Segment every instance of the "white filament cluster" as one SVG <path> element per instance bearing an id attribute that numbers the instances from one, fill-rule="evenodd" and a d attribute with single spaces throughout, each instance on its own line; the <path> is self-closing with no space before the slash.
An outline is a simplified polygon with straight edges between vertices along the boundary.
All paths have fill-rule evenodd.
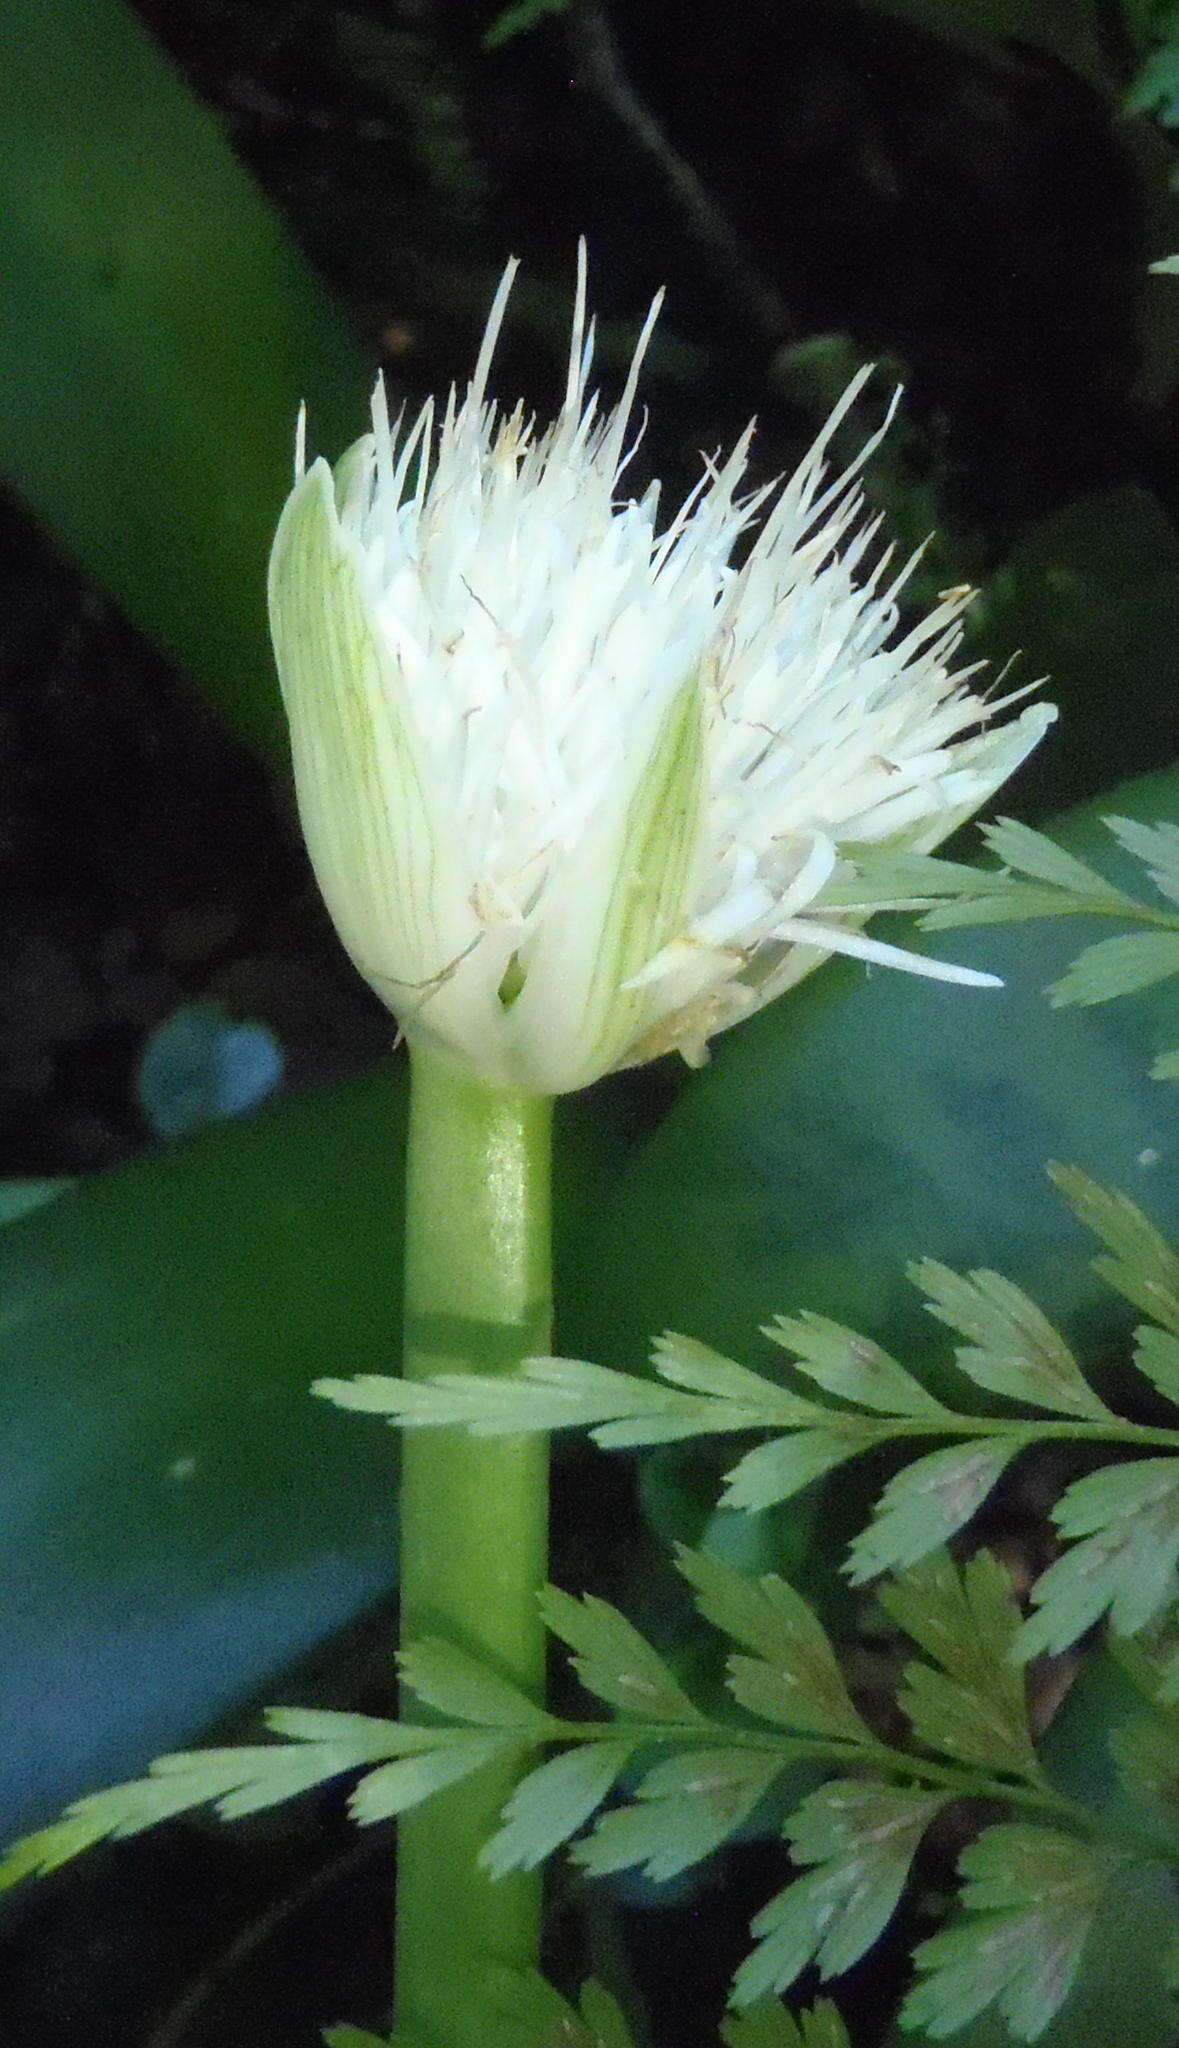
<path id="1" fill-rule="evenodd" d="M 271 609 L 309 844 L 326 898 L 359 965 L 402 1019 L 490 1076 L 554 1093 L 673 1044 L 698 1061 L 709 1036 L 772 997 L 833 949 L 965 983 L 991 979 L 864 939 L 855 919 L 814 908 L 847 843 L 869 840 L 926 852 L 984 801 L 1033 746 L 1055 713 L 1041 704 L 1005 725 L 952 667 L 968 592 L 951 591 L 921 623 L 899 636 L 897 598 L 913 562 L 894 572 L 855 482 L 875 439 L 846 474 L 828 478 L 826 449 L 864 379 L 857 378 L 795 475 L 783 486 L 741 495 L 752 427 L 661 530 L 656 485 L 638 502 L 619 497 L 637 380 L 660 301 L 651 306 L 618 407 L 602 417 L 588 388 L 594 328 L 587 328 L 582 254 L 564 406 L 547 429 L 486 399 L 487 381 L 516 266 L 503 275 L 466 397 L 391 427 L 378 383 L 371 431 L 327 477 L 322 463 L 297 481 L 276 546 Z M 642 806 L 644 779 L 658 772 L 675 838 L 658 887 L 648 871 L 665 857 Z M 295 509 L 319 520 L 316 544 L 339 587 L 308 593 Z M 394 819 L 358 818 L 363 803 L 412 811 L 428 844 L 407 851 Z M 731 566 L 736 537 L 761 514 L 763 521 L 741 568 Z M 667 735 L 688 690 L 691 732 L 674 745 Z M 358 806 L 352 852 L 339 809 Z M 639 930 L 621 931 L 628 890 Z"/>

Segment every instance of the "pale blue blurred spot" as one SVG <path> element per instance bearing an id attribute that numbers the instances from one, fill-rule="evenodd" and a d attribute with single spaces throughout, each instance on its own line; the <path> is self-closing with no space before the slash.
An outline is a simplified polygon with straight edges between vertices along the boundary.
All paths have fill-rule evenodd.
<path id="1" fill-rule="evenodd" d="M 180 1006 L 155 1029 L 142 1052 L 137 1075 L 137 1095 L 144 1115 L 156 1136 L 175 1137 L 251 1110 L 277 1087 L 283 1075 L 283 1050 L 272 1032 L 262 1023 L 234 1021 L 217 1002 L 201 1001 Z"/>

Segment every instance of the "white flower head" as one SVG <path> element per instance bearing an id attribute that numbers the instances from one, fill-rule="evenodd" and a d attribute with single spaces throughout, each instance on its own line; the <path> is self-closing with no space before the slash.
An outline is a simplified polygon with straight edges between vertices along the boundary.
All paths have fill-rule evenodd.
<path id="1" fill-rule="evenodd" d="M 723 463 L 712 461 L 674 519 L 659 525 L 657 485 L 638 501 L 620 494 L 635 387 L 660 301 L 651 306 L 618 407 L 603 416 L 588 388 L 594 329 L 586 324 L 582 250 L 565 403 L 548 428 L 487 400 L 487 376 L 517 264 L 505 269 L 466 396 L 391 427 L 378 381 L 371 430 L 336 465 L 302 463 L 276 533 L 269 577 L 272 633 L 290 726 L 301 819 L 320 887 L 346 949 L 407 1034 L 491 1083 L 555 1095 L 673 1047 L 697 1064 L 710 1038 L 790 986 L 833 950 L 968 984 L 994 979 L 867 940 L 859 917 L 815 907 L 830 878 L 851 873 L 840 849 L 857 841 L 927 852 L 984 803 L 1032 749 L 1055 714 L 1041 703 L 1004 724 L 952 666 L 968 591 L 950 591 L 922 622 L 901 633 L 896 598 L 913 563 L 893 573 L 855 481 L 875 438 L 847 473 L 829 476 L 826 449 L 864 378 L 858 376 L 791 480 L 741 495 L 752 428 Z M 762 517 L 742 567 L 730 560 L 739 533 Z"/>

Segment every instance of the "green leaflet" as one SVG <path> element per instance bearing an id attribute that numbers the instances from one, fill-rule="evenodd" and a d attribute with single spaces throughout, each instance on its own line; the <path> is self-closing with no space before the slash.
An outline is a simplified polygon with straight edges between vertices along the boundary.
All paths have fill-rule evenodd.
<path id="1" fill-rule="evenodd" d="M 1064 1537 L 1078 1540 L 1037 1580 L 1032 1596 L 1037 1612 L 1023 1625 L 1016 1644 L 1025 1659 L 1044 1649 L 1062 1649 L 1108 1611 L 1115 1632 L 1130 1635 L 1149 1621 L 1176 1593 L 1175 1567 L 1179 1561 L 1179 1456 L 1108 1467 L 1072 1483 L 1052 1513 Z"/>
<path id="2" fill-rule="evenodd" d="M 788 1987 L 813 1959 L 824 1978 L 844 1973 L 876 1941 L 896 1907 L 918 1845 L 929 1824 L 945 1802 L 946 1797 L 867 1782 L 836 1779 L 809 1796 L 786 1823 L 795 1862 L 818 1867 L 792 1882 L 755 1917 L 752 1929 L 759 1942 L 735 1976 L 734 1997 L 741 2006 Z"/>
<path id="3" fill-rule="evenodd" d="M 615 1742 L 606 1741 L 568 1750 L 539 1766 L 521 1781 L 504 1809 L 503 1825 L 485 1846 L 481 1860 L 494 1876 L 504 1875 L 511 1869 L 534 1869 L 574 1834 L 597 1809 L 630 1759 L 636 1743 L 633 1735 Z"/>
<path id="4" fill-rule="evenodd" d="M 1003 818 L 982 827 L 982 836 L 989 849 L 1007 867 L 1034 880 L 1081 897 L 1125 908 L 1132 900 L 1093 867 L 1070 852 L 1050 837 L 1010 818 Z"/>
<path id="5" fill-rule="evenodd" d="M 807 1376 L 840 1400 L 888 1415 L 944 1417 L 948 1411 L 924 1386 L 873 1341 L 826 1318 L 807 1311 L 794 1318 L 778 1315 L 763 1333 L 790 1353 Z"/>
<path id="6" fill-rule="evenodd" d="M 721 2026 L 721 2039 L 725 2048 L 852 2048 L 836 2005 L 824 1998 L 802 2012 L 789 2012 L 777 1999 L 758 2003 L 741 2013 L 728 2016 Z"/>
<path id="7" fill-rule="evenodd" d="M 398 1666 L 402 1682 L 423 1703 L 450 1718 L 492 1728 L 529 1729 L 541 1736 L 558 1724 L 519 1689 L 456 1646 L 440 1640 L 417 1640 L 398 1654 Z"/>
<path id="8" fill-rule="evenodd" d="M 1093 1262 L 1094 1271 L 1109 1285 L 1154 1320 L 1179 1337 L 1179 1256 L 1141 1208 L 1119 1189 L 1106 1188 L 1077 1167 L 1057 1165 L 1049 1167 L 1050 1176 L 1082 1224 L 1108 1249 Z"/>
<path id="9" fill-rule="evenodd" d="M 1179 906 L 1179 827 L 1167 822 L 1151 825 L 1115 816 L 1108 816 L 1104 821 L 1122 846 L 1145 864 L 1150 880 L 1158 891 L 1172 903 Z"/>
<path id="10" fill-rule="evenodd" d="M 702 1717 L 674 1679 L 666 1664 L 626 1618 L 604 1601 L 589 1594 L 576 1598 L 550 1586 L 541 1597 L 542 1613 L 549 1628 L 575 1653 L 571 1661 L 584 1686 L 607 1702 L 642 1721 L 680 1722 L 688 1726 L 702 1723 Z"/>
<path id="11" fill-rule="evenodd" d="M 954 1352 L 959 1367 L 979 1386 L 1013 1400 L 1056 1413 L 1099 1419 L 1109 1418 L 1110 1411 L 1089 1385 L 1065 1342 L 1027 1294 L 999 1274 L 981 1270 L 962 1277 L 929 1258 L 910 1267 L 910 1278 L 928 1295 L 927 1308 L 935 1318 L 970 1339 L 969 1345 Z"/>
<path id="12" fill-rule="evenodd" d="M 1066 1999 L 1080 1965 L 1081 1957 L 1100 1899 L 1104 1873 L 1104 1858 L 1074 1837 L 1022 1823 L 1005 1823 L 989 1828 L 960 1855 L 959 1868 L 964 1878 L 961 1921 L 917 1947 L 915 1961 L 925 1977 L 905 2001 L 903 2023 L 940 2039 L 956 2032 L 995 2003 L 1018 2041 L 1035 2041 Z"/>
<path id="13" fill-rule="evenodd" d="M 723 1633 L 757 1654 L 753 1657 L 730 1657 L 727 1680 L 735 1697 L 754 1714 L 791 1729 L 859 1741 L 867 1732 L 852 1704 L 832 1647 L 819 1621 L 803 1599 L 782 1579 L 770 1574 L 753 1584 L 712 1555 L 678 1546 L 677 1565 L 694 1589 L 701 1614 Z"/>
<path id="14" fill-rule="evenodd" d="M 666 1881 L 706 1858 L 745 1823 L 790 1761 L 784 1750 L 771 1755 L 701 1747 L 685 1755 L 669 1757 L 647 1772 L 636 1788 L 635 1803 L 614 1808 L 599 1819 L 590 1835 L 573 1852 L 573 1861 L 592 1876 L 638 1866 L 654 1882 Z"/>
<path id="15" fill-rule="evenodd" d="M 1179 973 L 1179 932 L 1146 932 L 1121 935 L 1102 940 L 1084 950 L 1049 990 L 1053 1007 L 1097 1004 L 1143 990 Z"/>
<path id="16" fill-rule="evenodd" d="M 882 1606 L 931 1661 L 912 1661 L 905 1668 L 899 1701 L 918 1743 L 972 1766 L 1037 1779 L 1039 1770 L 1028 1721 L 1024 1676 L 1011 1657 L 1020 1619 L 1007 1573 L 987 1551 L 979 1551 L 961 1568 L 944 1552 L 926 1559 L 886 1585 L 880 1595 Z"/>
<path id="17" fill-rule="evenodd" d="M 504 1735 L 457 1734 L 444 1729 L 429 1749 L 385 1763 L 361 1779 L 348 1801 L 350 1814 L 357 1823 L 366 1825 L 389 1819 L 418 1805 L 430 1795 L 473 1774 L 485 1764 L 510 1752 L 514 1743 Z"/>
<path id="18" fill-rule="evenodd" d="M 1008 1439 L 978 1438 L 930 1454 L 905 1467 L 889 1482 L 877 1503 L 870 1524 L 850 1546 L 847 1570 L 853 1583 L 862 1584 L 886 1570 L 911 1565 L 957 1533 L 984 1502 L 1021 1445 Z"/>

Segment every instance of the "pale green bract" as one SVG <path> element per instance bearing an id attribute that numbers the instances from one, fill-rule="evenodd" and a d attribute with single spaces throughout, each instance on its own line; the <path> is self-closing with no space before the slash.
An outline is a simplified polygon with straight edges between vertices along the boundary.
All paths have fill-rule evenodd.
<path id="1" fill-rule="evenodd" d="M 787 989 L 832 951 L 970 985 L 995 979 L 864 938 L 865 911 L 823 897 L 855 874 L 850 844 L 926 855 L 1008 779 L 1055 714 L 1042 704 L 995 725 L 1012 697 L 988 704 L 952 666 L 969 591 L 949 591 L 924 620 L 899 631 L 898 598 L 911 566 L 870 559 L 877 522 L 867 521 L 856 478 L 875 441 L 844 475 L 827 475 L 827 446 L 863 380 L 857 379 L 790 481 L 741 495 L 752 429 L 660 527 L 657 485 L 636 501 L 621 496 L 629 416 L 658 301 L 644 326 L 619 407 L 600 418 L 588 386 L 594 329 L 586 322 L 583 250 L 564 405 L 547 429 L 486 399 L 487 380 L 516 265 L 504 271 L 469 390 L 436 420 L 431 402 L 404 435 L 375 391 L 371 431 L 336 466 L 302 460 L 276 535 L 269 578 L 272 633 L 289 724 L 302 823 L 319 883 L 344 945 L 412 1042 L 426 1043 L 490 1084 L 556 1095 L 672 1048 L 699 1064 L 711 1037 Z M 765 512 L 741 569 L 730 566 L 736 538 Z"/>

